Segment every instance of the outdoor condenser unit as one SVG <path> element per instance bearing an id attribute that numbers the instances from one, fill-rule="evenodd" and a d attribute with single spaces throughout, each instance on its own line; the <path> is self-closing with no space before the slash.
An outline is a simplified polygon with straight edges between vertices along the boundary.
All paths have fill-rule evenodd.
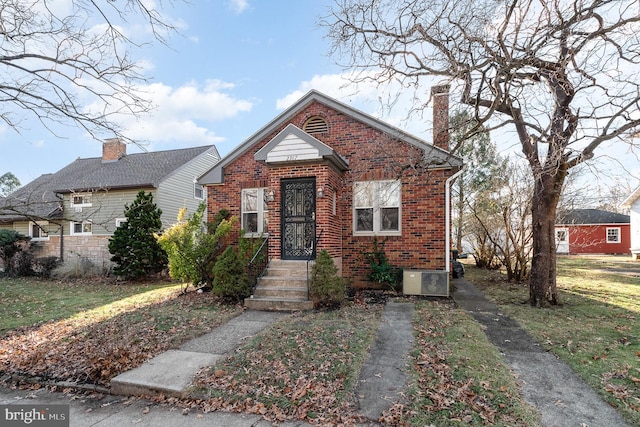
<path id="1" fill-rule="evenodd" d="M 407 295 L 442 296 L 449 297 L 449 276 L 446 271 L 428 270 L 403 270 L 403 293 Z"/>

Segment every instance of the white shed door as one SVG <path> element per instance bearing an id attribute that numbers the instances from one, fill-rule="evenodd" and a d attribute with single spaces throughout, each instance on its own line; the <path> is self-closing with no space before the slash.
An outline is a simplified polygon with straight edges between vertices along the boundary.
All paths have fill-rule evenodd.
<path id="1" fill-rule="evenodd" d="M 569 254 L 569 228 L 556 228 L 555 231 L 557 253 Z"/>

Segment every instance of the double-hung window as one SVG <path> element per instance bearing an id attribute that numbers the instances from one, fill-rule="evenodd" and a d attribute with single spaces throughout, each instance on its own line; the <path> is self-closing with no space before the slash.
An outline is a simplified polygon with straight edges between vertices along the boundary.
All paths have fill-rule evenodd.
<path id="1" fill-rule="evenodd" d="M 399 180 L 381 180 L 377 181 L 366 181 L 356 182 L 354 186 L 354 205 L 353 220 L 354 234 L 369 235 L 373 234 L 388 235 L 399 235 L 401 230 L 400 225 L 400 219 L 401 185 Z"/>
<path id="2" fill-rule="evenodd" d="M 250 238 L 252 236 L 256 237 L 268 231 L 268 221 L 267 192 L 267 188 L 248 188 L 242 190 L 241 198 L 242 220 L 242 228 Z"/>
<path id="3" fill-rule="evenodd" d="M 77 193 L 79 194 L 72 194 L 71 199 L 71 206 L 74 207 L 88 207 L 92 206 L 91 195 L 92 194 L 83 194 Z"/>
<path id="4" fill-rule="evenodd" d="M 87 220 L 83 221 L 77 221 L 71 222 L 71 235 L 92 235 L 92 222 Z"/>
<path id="5" fill-rule="evenodd" d="M 194 182 L 194 198 L 200 200 L 204 200 L 204 189 L 202 185 L 196 182 Z"/>
<path id="6" fill-rule="evenodd" d="M 48 229 L 48 222 L 31 222 L 29 226 L 29 235 L 33 241 L 38 241 L 49 240 Z"/>
<path id="7" fill-rule="evenodd" d="M 621 242 L 620 235 L 620 228 L 618 227 L 610 227 L 606 228 L 606 230 L 607 235 L 606 236 L 606 242 L 609 243 L 619 243 Z"/>

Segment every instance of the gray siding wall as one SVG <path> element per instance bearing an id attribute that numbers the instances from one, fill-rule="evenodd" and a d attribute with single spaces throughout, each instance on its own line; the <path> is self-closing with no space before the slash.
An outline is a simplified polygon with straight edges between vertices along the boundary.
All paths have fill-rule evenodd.
<path id="1" fill-rule="evenodd" d="M 206 188 L 203 192 L 204 199 L 198 199 L 194 198 L 194 180 L 211 168 L 220 160 L 216 149 L 213 147 L 186 164 L 164 180 L 159 184 L 157 192 L 157 199 L 154 195 L 154 200 L 163 213 L 162 218 L 163 224 L 163 228 L 167 228 L 176 222 L 179 211 L 182 207 L 186 207 L 187 211 L 187 215 L 194 213 L 200 204 L 206 201 Z"/>
<path id="2" fill-rule="evenodd" d="M 124 218 L 124 214 L 125 204 L 131 204 L 135 199 L 140 189 L 132 189 L 128 190 L 114 190 L 96 192 L 91 194 L 91 206 L 87 207 L 82 207 L 80 212 L 76 212 L 75 207 L 71 206 L 71 199 L 69 195 L 65 195 L 64 203 L 65 221 L 63 221 L 65 235 L 70 235 L 70 231 L 71 221 L 92 221 L 92 235 L 111 235 L 115 231 L 117 218 Z M 144 191 L 152 193 L 157 205 L 155 190 L 147 187 Z"/>

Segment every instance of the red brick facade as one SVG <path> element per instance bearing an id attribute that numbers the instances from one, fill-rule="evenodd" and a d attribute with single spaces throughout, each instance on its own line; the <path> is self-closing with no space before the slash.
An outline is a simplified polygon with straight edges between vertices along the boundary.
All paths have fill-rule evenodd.
<path id="1" fill-rule="evenodd" d="M 224 166 L 222 184 L 207 185 L 209 220 L 221 209 L 226 209 L 239 218 L 242 188 L 266 187 L 274 190 L 275 201 L 269 203 L 269 258 L 280 258 L 280 183 L 283 178 L 315 178 L 316 186 L 323 189 L 323 197 L 316 198 L 316 234 L 322 233 L 317 250 L 326 249 L 342 268 L 343 275 L 353 287 L 372 287 L 366 278 L 370 270 L 364 254 L 372 249 L 374 236 L 353 236 L 353 182 L 386 179 L 401 179 L 401 236 L 378 236 L 378 242 L 384 242 L 384 250 L 392 266 L 413 269 L 446 270 L 446 232 L 446 180 L 456 171 L 451 168 L 424 168 L 425 152 L 415 144 L 399 139 L 345 113 L 315 100 L 280 120 L 277 127 L 241 152 L 236 152 L 233 159 Z M 313 134 L 313 137 L 330 147 L 348 162 L 348 171 L 342 171 L 329 161 L 324 160 L 291 162 L 274 165 L 256 161 L 254 155 L 288 125 L 292 124 L 301 129 L 308 118 L 317 116 L 323 118 L 328 124 L 328 132 Z"/>

